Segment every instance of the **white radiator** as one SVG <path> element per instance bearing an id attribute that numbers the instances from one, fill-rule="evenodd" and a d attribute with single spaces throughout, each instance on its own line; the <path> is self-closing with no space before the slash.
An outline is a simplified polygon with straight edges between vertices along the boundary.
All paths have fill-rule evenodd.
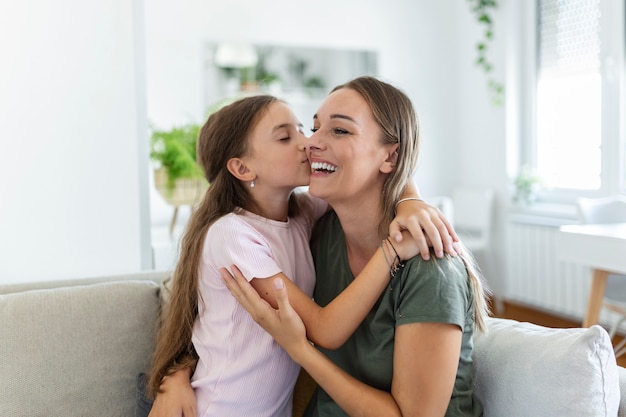
<path id="1" fill-rule="evenodd" d="M 507 240 L 507 255 L 506 298 L 582 322 L 586 308 L 591 280 L 591 272 L 589 268 L 570 263 L 561 262 L 558 257 L 556 242 L 557 227 L 514 223 L 510 223 L 508 227 Z M 614 322 L 616 316 L 610 312 L 602 311 L 600 321 L 603 325 L 608 325 Z"/>

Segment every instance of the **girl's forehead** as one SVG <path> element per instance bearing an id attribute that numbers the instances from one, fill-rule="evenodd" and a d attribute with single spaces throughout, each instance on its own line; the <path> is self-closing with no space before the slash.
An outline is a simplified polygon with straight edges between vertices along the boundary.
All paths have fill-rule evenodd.
<path id="1" fill-rule="evenodd" d="M 280 124 L 289 123 L 298 123 L 297 117 L 295 115 L 292 109 L 287 104 L 280 101 L 275 102 L 270 104 L 269 108 L 264 113 L 260 120 L 260 123 L 271 125 L 276 123 Z"/>

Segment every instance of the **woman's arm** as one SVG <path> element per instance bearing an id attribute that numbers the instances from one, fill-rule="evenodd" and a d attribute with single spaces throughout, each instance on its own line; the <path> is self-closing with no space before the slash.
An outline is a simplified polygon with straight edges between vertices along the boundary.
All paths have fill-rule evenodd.
<path id="1" fill-rule="evenodd" d="M 461 348 L 462 334 L 461 328 L 454 324 L 444 323 L 423 322 L 417 323 L 404 324 L 397 327 L 394 339 L 394 360 L 392 386 L 391 393 L 400 408 L 402 415 L 429 416 L 444 416 L 451 397 L 457 372 Z"/>
<path id="2" fill-rule="evenodd" d="M 398 326 L 394 344 L 394 367 L 391 393 L 373 388 L 352 377 L 334 364 L 306 340 L 306 328 L 297 313 L 291 306 L 284 283 L 279 279 L 273 280 L 278 307 L 277 311 L 261 298 L 247 282 L 224 277 L 226 284 L 237 299 L 259 324 L 301 365 L 347 414 L 369 416 L 443 416 L 449 403 L 456 375 L 462 335 L 460 328 L 455 325 L 439 323 L 415 323 Z"/>

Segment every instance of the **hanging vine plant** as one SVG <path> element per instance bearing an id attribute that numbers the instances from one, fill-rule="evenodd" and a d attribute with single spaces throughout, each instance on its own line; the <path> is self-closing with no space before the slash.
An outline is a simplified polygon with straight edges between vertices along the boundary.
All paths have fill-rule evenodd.
<path id="1" fill-rule="evenodd" d="M 492 16 L 498 6 L 496 0 L 468 0 L 472 11 L 476 18 L 477 23 L 483 26 L 484 30 L 483 35 L 483 39 L 477 43 L 476 47 L 477 57 L 475 62 L 485 73 L 487 77 L 487 86 L 491 95 L 492 103 L 497 106 L 501 106 L 504 101 L 504 87 L 502 83 L 494 79 L 493 74 L 493 65 L 488 56 L 489 45 L 493 40 L 493 27 L 494 25 Z"/>

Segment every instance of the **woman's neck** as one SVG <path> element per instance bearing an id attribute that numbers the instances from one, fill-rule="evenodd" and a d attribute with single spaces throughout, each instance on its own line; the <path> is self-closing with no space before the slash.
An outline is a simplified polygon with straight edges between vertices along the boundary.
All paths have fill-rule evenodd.
<path id="1" fill-rule="evenodd" d="M 354 275 L 358 275 L 369 260 L 374 254 L 380 245 L 381 241 L 384 237 L 379 236 L 378 227 L 381 220 L 381 214 L 380 209 L 373 204 L 355 205 L 345 205 L 339 204 L 333 207 L 341 224 L 345 237 L 349 263 Z"/>

